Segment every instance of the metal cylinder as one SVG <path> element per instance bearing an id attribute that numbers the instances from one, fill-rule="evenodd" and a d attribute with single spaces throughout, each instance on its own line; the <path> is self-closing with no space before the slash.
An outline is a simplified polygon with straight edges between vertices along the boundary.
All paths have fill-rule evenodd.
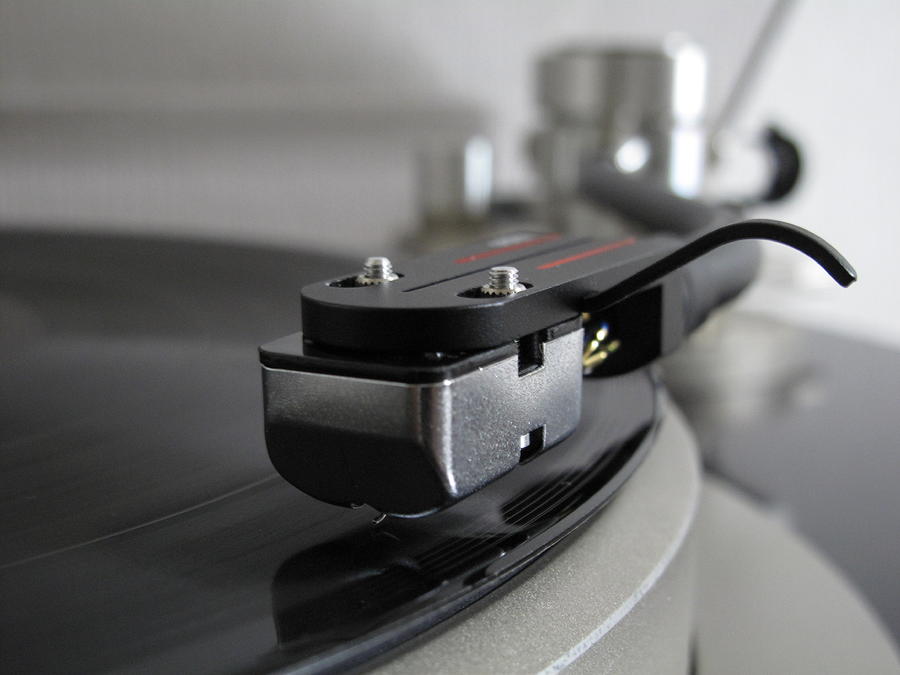
<path id="1" fill-rule="evenodd" d="M 591 46 L 569 47 L 549 53 L 539 61 L 537 69 L 537 94 L 546 124 L 534 137 L 533 152 L 550 201 L 556 200 L 558 209 L 577 196 L 581 167 L 586 160 L 601 158 L 608 160 L 622 172 L 663 187 L 682 197 L 696 197 L 701 191 L 706 150 L 704 130 L 706 99 L 706 57 L 701 47 L 681 37 L 668 37 L 659 44 L 648 46 Z"/>
<path id="2" fill-rule="evenodd" d="M 706 59 L 701 47 L 683 38 L 672 37 L 655 46 L 582 46 L 565 48 L 546 55 L 538 63 L 538 95 L 540 103 L 548 118 L 555 125 L 584 124 L 621 127 L 637 130 L 651 126 L 671 126 L 675 124 L 703 124 L 705 108 Z"/>
<path id="3" fill-rule="evenodd" d="M 490 206 L 493 184 L 493 151 L 491 143 L 484 137 L 474 136 L 457 143 L 448 142 L 436 143 L 420 149 L 417 159 L 417 174 L 419 205 L 421 222 L 426 231 L 465 230 L 481 225 L 487 216 Z"/>

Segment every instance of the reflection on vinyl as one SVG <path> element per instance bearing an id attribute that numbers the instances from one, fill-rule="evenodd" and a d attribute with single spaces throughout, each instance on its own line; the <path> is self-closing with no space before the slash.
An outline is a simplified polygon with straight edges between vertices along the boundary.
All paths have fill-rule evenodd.
<path id="1" fill-rule="evenodd" d="M 347 666 L 386 652 L 509 580 L 607 502 L 648 449 L 659 411 L 657 386 L 646 370 L 603 381 L 585 381 L 582 423 L 572 437 L 452 508 L 421 520 L 383 519 L 369 507 L 349 510 L 320 503 L 294 489 L 273 471 L 265 450 L 256 344 L 299 328 L 297 292 L 303 283 L 348 267 L 347 262 L 295 252 L 162 240 L 19 233 L 0 236 L 0 390 L 0 463 L 2 467 L 0 575 L 0 670 L 46 672 L 127 669 L 201 671 L 262 671 L 300 665 L 314 672 Z"/>

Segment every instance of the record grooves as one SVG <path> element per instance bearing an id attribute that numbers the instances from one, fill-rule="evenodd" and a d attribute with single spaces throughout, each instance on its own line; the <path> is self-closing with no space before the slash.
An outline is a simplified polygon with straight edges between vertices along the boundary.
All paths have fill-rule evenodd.
<path id="1" fill-rule="evenodd" d="M 417 520 L 390 518 L 376 525 L 372 509 L 347 510 L 319 503 L 289 486 L 271 468 L 264 448 L 256 345 L 299 326 L 297 289 L 348 264 L 304 253 L 170 240 L 14 233 L 0 236 L 0 341 L 7 357 L 0 367 L 0 466 L 2 470 L 0 578 L 0 665 L 4 671 L 62 672 L 116 669 L 208 671 L 331 670 L 358 663 L 397 645 L 496 588 L 553 545 L 607 502 L 649 449 L 659 411 L 659 390 L 647 371 L 585 383 L 583 421 L 574 435 L 479 493 L 434 516 Z"/>

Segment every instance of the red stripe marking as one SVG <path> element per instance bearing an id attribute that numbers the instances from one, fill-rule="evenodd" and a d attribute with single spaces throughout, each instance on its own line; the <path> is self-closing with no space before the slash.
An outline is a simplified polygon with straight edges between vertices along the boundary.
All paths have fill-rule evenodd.
<path id="1" fill-rule="evenodd" d="M 492 249 L 457 259 L 454 262 L 458 264 L 472 262 L 486 258 L 518 250 L 558 239 L 561 235 L 557 233 L 553 233 L 528 240 L 504 247 Z"/>
<path id="2" fill-rule="evenodd" d="M 538 270 L 543 270 L 569 263 L 575 261 L 621 248 L 633 244 L 637 241 L 635 237 L 629 237 L 629 238 L 592 249 L 564 258 L 543 264 L 537 267 Z"/>

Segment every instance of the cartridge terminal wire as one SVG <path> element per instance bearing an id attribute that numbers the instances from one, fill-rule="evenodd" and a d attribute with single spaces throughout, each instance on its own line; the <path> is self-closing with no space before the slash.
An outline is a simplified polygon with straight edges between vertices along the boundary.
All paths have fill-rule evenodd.
<path id="1" fill-rule="evenodd" d="M 590 373 L 596 368 L 600 366 L 615 352 L 621 347 L 621 341 L 617 339 L 610 340 L 610 328 L 608 324 L 604 322 L 593 333 L 585 345 L 582 357 L 582 364 L 586 373 Z M 587 314 L 582 316 L 590 318 Z"/>

